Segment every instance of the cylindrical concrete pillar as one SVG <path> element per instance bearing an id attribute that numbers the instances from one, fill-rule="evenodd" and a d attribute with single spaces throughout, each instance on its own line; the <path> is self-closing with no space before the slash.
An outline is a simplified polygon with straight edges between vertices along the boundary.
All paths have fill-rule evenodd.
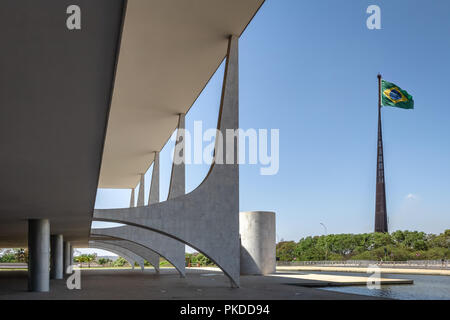
<path id="1" fill-rule="evenodd" d="M 240 225 L 241 249 L 240 262 L 240 271 L 242 275 L 264 275 L 276 272 L 276 243 L 275 216 L 275 212 L 255 211 L 250 212 L 240 212 L 240 217 L 239 221 Z"/>
<path id="2" fill-rule="evenodd" d="M 50 250 L 50 224 L 48 219 L 30 219 L 28 222 L 28 249 L 29 253 L 28 270 L 28 291 L 45 292 L 49 292 L 49 272 Z"/>
<path id="3" fill-rule="evenodd" d="M 50 278 L 53 279 L 63 279 L 63 235 L 51 235 L 50 244 L 51 242 L 51 255 L 50 274 Z"/>
<path id="4" fill-rule="evenodd" d="M 70 265 L 73 265 L 74 253 L 74 249 L 71 243 L 70 248 L 70 261 L 69 259 Z"/>
<path id="5" fill-rule="evenodd" d="M 68 274 L 67 269 L 68 271 L 68 268 L 71 264 L 71 246 L 70 242 L 66 241 L 65 240 L 63 244 L 64 248 L 63 250 L 64 252 L 63 262 L 64 270 L 64 274 Z"/>

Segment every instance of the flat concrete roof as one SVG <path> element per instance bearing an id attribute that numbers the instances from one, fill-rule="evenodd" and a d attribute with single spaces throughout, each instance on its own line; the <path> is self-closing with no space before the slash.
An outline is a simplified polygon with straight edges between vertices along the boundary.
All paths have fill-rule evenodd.
<path id="1" fill-rule="evenodd" d="M 96 193 L 109 106 L 123 9 L 123 0 L 82 1 L 82 30 L 72 32 L 66 28 L 67 2 L 47 0 L 33 1 L 1 0 L 0 7 L 1 50 L 0 56 L 0 247 L 27 246 L 27 219 L 49 218 L 51 223 L 51 232 L 64 234 L 65 238 L 72 241 L 83 241 L 88 239 Z"/>

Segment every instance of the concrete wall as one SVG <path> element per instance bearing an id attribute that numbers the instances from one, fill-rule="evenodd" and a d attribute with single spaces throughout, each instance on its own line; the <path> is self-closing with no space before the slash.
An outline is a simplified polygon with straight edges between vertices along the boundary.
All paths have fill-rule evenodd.
<path id="1" fill-rule="evenodd" d="M 145 245 L 146 236 L 132 241 L 139 229 L 146 229 L 159 233 L 188 245 L 209 257 L 225 274 L 231 281 L 232 286 L 239 286 L 240 253 L 239 232 L 239 167 L 237 159 L 237 143 L 230 143 L 238 138 L 227 134 L 228 129 L 235 130 L 239 128 L 239 97 L 238 37 L 230 36 L 224 77 L 221 104 L 219 114 L 218 128 L 223 138 L 222 146 L 216 141 L 214 161 L 207 176 L 199 186 L 188 194 L 182 194 L 174 198 L 148 206 L 116 209 L 94 209 L 94 220 L 123 223 L 137 228 L 134 232 L 118 236 L 111 234 L 105 234 L 105 229 L 92 229 L 90 233 L 100 235 L 107 235 L 136 242 L 153 249 L 151 245 Z M 182 186 L 184 182 L 177 180 L 173 184 Z M 184 251 L 183 253 L 183 268 L 184 266 Z M 125 227 L 113 228 L 120 229 Z"/>
<path id="2" fill-rule="evenodd" d="M 241 244 L 240 271 L 242 275 L 262 275 L 276 272 L 276 245 L 275 212 L 253 211 L 251 212 L 240 212 L 240 230 Z"/>

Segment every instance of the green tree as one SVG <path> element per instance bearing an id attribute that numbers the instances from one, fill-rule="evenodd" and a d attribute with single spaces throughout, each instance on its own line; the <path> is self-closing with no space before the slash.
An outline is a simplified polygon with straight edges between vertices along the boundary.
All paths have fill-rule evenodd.
<path id="1" fill-rule="evenodd" d="M 395 244 L 400 245 L 405 241 L 405 235 L 403 231 L 399 230 L 392 233 L 391 236 L 392 239 Z"/>
<path id="2" fill-rule="evenodd" d="M 450 254 L 450 229 L 446 229 L 444 233 L 438 235 L 428 234 L 416 231 L 396 231 L 392 233 L 338 234 L 333 234 L 322 236 L 307 237 L 300 239 L 297 243 L 293 241 L 283 241 L 278 243 L 276 247 L 277 253 L 277 257 L 282 261 L 315 261 L 327 259 L 332 260 L 388 260 L 397 261 L 419 259 L 448 259 Z"/>
<path id="3" fill-rule="evenodd" d="M 295 258 L 295 254 L 296 244 L 294 241 L 282 241 L 284 242 L 279 242 L 276 246 L 277 257 L 282 261 L 291 261 Z"/>
<path id="4" fill-rule="evenodd" d="M 89 269 L 91 264 L 91 263 L 97 259 L 97 254 L 93 253 L 95 254 L 87 254 L 86 257 L 86 261 L 88 264 Z"/>
<path id="5" fill-rule="evenodd" d="M 80 263 L 81 267 L 83 263 L 88 263 L 88 267 L 90 268 L 90 264 L 97 259 L 97 255 L 95 254 L 81 254 L 81 255 L 74 257 L 74 261 Z"/>
<path id="6" fill-rule="evenodd" d="M 428 239 L 429 245 L 429 247 L 434 248 L 445 248 L 450 249 L 450 229 L 446 229 L 445 232 L 438 235 L 429 235 Z"/>
<path id="7" fill-rule="evenodd" d="M 129 263 L 122 257 L 120 257 L 113 262 L 113 266 L 118 267 L 122 267 L 126 265 L 127 264 Z"/>
<path id="8" fill-rule="evenodd" d="M 111 259 L 105 258 L 99 258 L 98 260 L 98 264 L 99 264 L 103 266 L 107 264 L 109 264 L 113 261 Z"/>
<path id="9" fill-rule="evenodd" d="M 199 265 L 202 266 L 210 266 L 215 264 L 206 256 L 200 253 L 199 252 L 196 256 L 197 263 L 201 264 Z"/>
<path id="10" fill-rule="evenodd" d="M 15 252 L 17 262 L 22 263 L 28 263 L 28 250 L 23 248 L 18 248 L 20 249 L 16 249 Z"/>
<path id="11" fill-rule="evenodd" d="M 87 262 L 87 255 L 85 254 L 81 254 L 83 255 L 80 255 L 76 257 L 74 257 L 74 261 L 80 263 L 80 267 L 82 268 L 83 264 Z"/>
<path id="12" fill-rule="evenodd" d="M 12 263 L 17 262 L 16 254 L 15 254 L 13 250 L 6 250 L 0 257 L 0 263 Z"/>

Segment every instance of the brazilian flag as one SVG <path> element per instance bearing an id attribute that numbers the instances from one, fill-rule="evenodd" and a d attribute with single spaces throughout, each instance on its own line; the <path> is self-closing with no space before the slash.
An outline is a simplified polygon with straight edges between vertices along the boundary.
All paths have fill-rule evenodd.
<path id="1" fill-rule="evenodd" d="M 412 96 L 407 93 L 407 91 L 403 90 L 396 85 L 392 83 L 382 80 L 381 85 L 382 106 L 390 106 L 397 107 L 405 109 L 414 109 L 414 102 Z"/>

